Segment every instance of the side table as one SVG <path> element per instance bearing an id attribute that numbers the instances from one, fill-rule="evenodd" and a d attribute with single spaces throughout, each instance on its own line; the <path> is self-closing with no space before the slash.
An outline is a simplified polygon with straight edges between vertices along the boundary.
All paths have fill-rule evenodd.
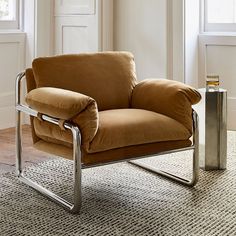
<path id="1" fill-rule="evenodd" d="M 218 91 L 208 91 L 207 92 L 205 88 L 197 90 L 201 93 L 202 98 L 201 102 L 193 108 L 198 112 L 199 118 L 199 136 L 200 168 L 205 170 L 209 170 L 226 169 L 227 157 L 227 91 L 223 89 L 219 89 Z"/>

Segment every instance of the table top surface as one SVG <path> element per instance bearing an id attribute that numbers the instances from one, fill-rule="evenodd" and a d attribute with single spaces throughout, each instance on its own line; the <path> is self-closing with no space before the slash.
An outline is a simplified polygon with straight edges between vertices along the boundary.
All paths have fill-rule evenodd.
<path id="1" fill-rule="evenodd" d="M 220 88 L 217 90 L 215 90 L 207 91 L 206 88 L 200 88 L 197 90 L 201 92 L 212 93 L 222 93 L 227 92 L 227 90 Z"/>

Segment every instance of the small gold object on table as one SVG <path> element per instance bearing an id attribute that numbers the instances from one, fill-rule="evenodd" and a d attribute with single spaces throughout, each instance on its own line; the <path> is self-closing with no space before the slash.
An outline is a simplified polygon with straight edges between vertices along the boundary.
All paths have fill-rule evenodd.
<path id="1" fill-rule="evenodd" d="M 219 75 L 207 75 L 206 82 L 206 91 L 209 92 L 219 91 Z"/>

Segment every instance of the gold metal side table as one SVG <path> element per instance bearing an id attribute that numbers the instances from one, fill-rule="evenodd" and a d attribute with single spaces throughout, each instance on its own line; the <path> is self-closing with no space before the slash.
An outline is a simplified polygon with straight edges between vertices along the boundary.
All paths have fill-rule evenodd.
<path id="1" fill-rule="evenodd" d="M 202 100 L 194 109 L 198 112 L 199 118 L 199 141 L 200 163 L 200 168 L 207 170 L 219 170 L 226 169 L 227 159 L 227 91 L 223 89 L 219 89 L 218 91 L 208 91 L 204 88 L 199 90 L 202 96 Z"/>

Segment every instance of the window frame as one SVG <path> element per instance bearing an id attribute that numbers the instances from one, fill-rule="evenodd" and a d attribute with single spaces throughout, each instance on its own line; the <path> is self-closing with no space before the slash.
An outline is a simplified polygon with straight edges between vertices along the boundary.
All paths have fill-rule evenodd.
<path id="1" fill-rule="evenodd" d="M 15 19 L 13 20 L 0 20 L 0 30 L 19 30 L 20 28 L 20 20 L 21 14 L 20 14 L 22 2 L 22 0 L 15 0 Z"/>
<path id="2" fill-rule="evenodd" d="M 202 10 L 203 18 L 203 22 L 204 32 L 236 32 L 236 22 L 234 23 L 211 23 L 207 22 L 208 16 L 208 11 L 207 7 L 208 7 L 207 1 L 209 0 L 202 0 L 202 4 L 201 4 L 203 9 Z"/>

